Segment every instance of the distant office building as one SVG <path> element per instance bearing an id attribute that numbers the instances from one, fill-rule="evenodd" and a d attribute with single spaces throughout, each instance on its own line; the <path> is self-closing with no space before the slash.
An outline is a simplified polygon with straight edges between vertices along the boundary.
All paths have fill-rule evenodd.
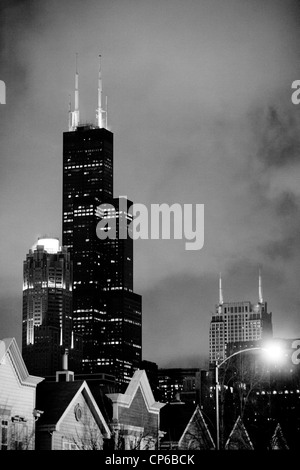
<path id="1" fill-rule="evenodd" d="M 79 364 L 80 354 L 80 339 L 72 331 L 72 273 L 70 255 L 66 249 L 59 246 L 59 240 L 54 238 L 42 238 L 29 251 L 23 266 L 23 315 L 22 338 L 22 354 L 27 367 L 30 373 L 44 376 L 54 374 L 61 362 L 61 356 L 65 349 L 69 349 L 71 365 Z"/>
<path id="2" fill-rule="evenodd" d="M 202 371 L 198 368 L 171 368 L 165 369 L 158 369 L 158 377 L 159 397 L 162 402 L 166 402 L 181 401 L 187 403 L 196 404 L 200 404 L 201 388 L 201 377 Z"/>
<path id="3" fill-rule="evenodd" d="M 272 336 L 272 313 L 268 313 L 267 308 L 267 302 L 263 301 L 261 277 L 259 273 L 259 299 L 257 303 L 253 304 L 247 301 L 224 302 L 223 297 L 221 276 L 219 282 L 219 302 L 216 306 L 215 312 L 212 316 L 210 325 L 209 342 L 209 355 L 211 364 L 222 361 L 227 355 L 226 350 L 226 344 L 244 341 L 247 342 L 260 340 Z"/>
<path id="4" fill-rule="evenodd" d="M 69 248 L 73 265 L 73 311 L 74 331 L 81 334 L 83 338 L 83 350 L 82 373 L 103 373 L 115 376 L 117 382 L 127 384 L 140 363 L 141 357 L 141 297 L 133 292 L 133 240 L 128 235 L 126 239 L 120 237 L 120 233 L 127 234 L 132 218 L 128 209 L 132 203 L 125 198 L 113 198 L 113 134 L 107 128 L 107 113 L 102 104 L 102 80 L 100 67 L 98 81 L 98 103 L 96 124 L 81 124 L 79 114 L 78 72 L 76 66 L 75 83 L 75 108 L 69 115 L 69 131 L 64 133 L 63 140 L 63 245 Z M 96 231 L 99 223 L 104 220 L 108 226 L 115 224 L 115 238 L 102 239 Z"/>

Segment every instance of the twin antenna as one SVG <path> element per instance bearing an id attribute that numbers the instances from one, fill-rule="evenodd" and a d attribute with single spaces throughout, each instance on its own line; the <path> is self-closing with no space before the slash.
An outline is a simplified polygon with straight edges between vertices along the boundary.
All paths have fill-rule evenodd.
<path id="1" fill-rule="evenodd" d="M 103 128 L 107 129 L 108 121 L 108 113 L 107 96 L 106 98 L 105 109 L 103 106 L 103 89 L 102 85 L 101 62 L 101 55 L 99 55 L 99 61 L 98 84 L 98 106 L 96 110 L 96 126 L 99 128 Z M 78 85 L 79 81 L 78 76 L 78 53 L 76 53 L 76 60 L 75 83 L 75 96 L 74 111 L 71 111 L 71 98 L 69 101 L 69 131 L 75 131 L 80 124 L 79 103 L 79 90 Z"/>
<path id="2" fill-rule="evenodd" d="M 223 296 L 222 281 L 221 272 L 219 275 L 219 302 L 218 304 L 219 308 L 219 312 L 221 312 L 221 306 L 223 305 L 224 301 Z M 263 304 L 264 302 L 263 297 L 262 282 L 261 269 L 259 269 L 259 279 L 258 294 L 259 299 L 258 302 L 259 304 Z"/>

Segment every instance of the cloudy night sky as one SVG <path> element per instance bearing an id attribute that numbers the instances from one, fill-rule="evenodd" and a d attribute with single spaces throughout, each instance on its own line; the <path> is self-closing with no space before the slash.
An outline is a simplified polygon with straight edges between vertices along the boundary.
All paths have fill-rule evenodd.
<path id="1" fill-rule="evenodd" d="M 264 298 L 273 314 L 274 336 L 295 338 L 300 336 L 300 107 L 291 103 L 292 82 L 300 78 L 300 2 L 293 0 L 26 0 L 0 0 L 0 79 L 5 81 L 7 89 L 6 105 L 0 105 L 0 338 L 15 336 L 21 348 L 22 304 L 22 264 L 29 249 L 40 235 L 61 237 L 62 187 L 62 133 L 68 130 L 68 106 L 70 93 L 74 107 L 75 54 L 78 53 L 80 114 L 83 121 L 94 121 L 97 102 L 98 54 L 102 55 L 103 92 L 108 96 L 108 122 L 114 136 L 114 196 L 127 195 L 130 200 L 149 206 L 153 203 L 205 204 L 205 238 L 203 250 L 186 252 L 183 240 L 139 240 L 135 242 L 135 291 L 143 296 L 143 358 L 157 362 L 159 366 L 199 366 L 208 355 L 209 322 L 218 298 L 218 275 L 222 271 L 224 300 L 258 300 L 258 268 L 262 269 Z"/>

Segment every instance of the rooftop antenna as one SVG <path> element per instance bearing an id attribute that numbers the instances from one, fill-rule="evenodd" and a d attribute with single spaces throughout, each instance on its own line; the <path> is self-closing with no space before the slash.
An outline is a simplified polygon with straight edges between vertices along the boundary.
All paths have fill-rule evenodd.
<path id="1" fill-rule="evenodd" d="M 104 115 L 105 111 L 102 107 L 102 97 L 103 87 L 102 82 L 101 63 L 101 55 L 99 55 L 99 63 L 98 82 L 98 106 L 96 112 L 97 126 L 100 128 L 106 127 L 104 125 L 103 113 Z"/>
<path id="2" fill-rule="evenodd" d="M 259 303 L 262 304 L 263 304 L 263 300 L 262 283 L 261 270 L 259 267 Z"/>
<path id="3" fill-rule="evenodd" d="M 219 275 L 219 307 L 218 309 L 219 313 L 222 313 L 222 308 L 221 308 L 223 304 L 224 300 L 223 299 L 222 282 L 221 272 Z"/>
<path id="4" fill-rule="evenodd" d="M 106 124 L 105 126 L 107 130 L 108 128 L 108 98 L 106 95 Z"/>
<path id="5" fill-rule="evenodd" d="M 223 296 L 222 285 L 222 281 L 221 272 L 219 275 L 219 305 L 221 305 L 224 303 Z"/>
<path id="6" fill-rule="evenodd" d="M 76 61 L 75 82 L 75 100 L 74 111 L 70 112 L 69 125 L 69 130 L 72 131 L 76 130 L 76 129 L 79 125 L 79 92 L 78 85 L 79 81 L 78 70 L 78 64 L 77 66 L 78 60 L 78 53 L 76 53 Z"/>
<path id="7" fill-rule="evenodd" d="M 69 121 L 68 127 L 70 132 L 71 131 L 73 130 L 72 127 L 72 118 L 71 103 L 71 96 L 69 93 L 69 109 L 68 113 Z"/>

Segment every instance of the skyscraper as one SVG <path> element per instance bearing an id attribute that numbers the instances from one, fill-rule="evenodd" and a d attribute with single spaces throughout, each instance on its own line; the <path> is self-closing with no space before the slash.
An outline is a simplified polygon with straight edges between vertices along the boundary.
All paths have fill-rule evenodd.
<path id="1" fill-rule="evenodd" d="M 78 364 L 80 357 L 80 339 L 72 333 L 72 273 L 70 255 L 67 249 L 59 247 L 59 240 L 54 238 L 40 238 L 28 253 L 24 262 L 23 273 L 23 315 L 22 338 L 22 354 L 27 367 L 30 373 L 43 376 L 53 375 L 60 366 L 62 353 L 66 348 L 71 351 L 70 357 L 72 365 Z"/>
<path id="2" fill-rule="evenodd" d="M 209 337 L 209 355 L 211 364 L 217 361 L 222 361 L 226 356 L 226 346 L 230 343 L 257 341 L 272 336 L 272 313 L 268 313 L 267 308 L 267 302 L 263 301 L 261 274 L 259 272 L 259 289 L 258 302 L 254 304 L 248 301 L 244 301 L 224 302 L 223 297 L 222 282 L 221 275 L 219 281 L 219 302 L 211 319 Z"/>
<path id="3" fill-rule="evenodd" d="M 64 133 L 63 140 L 63 243 L 70 251 L 73 264 L 73 312 L 74 330 L 83 336 L 83 352 L 82 371 L 86 373 L 106 372 L 115 375 L 117 381 L 121 383 L 129 381 L 141 358 L 141 297 L 133 293 L 133 238 L 122 239 L 118 236 L 120 230 L 128 231 L 130 220 L 127 202 L 125 211 L 119 209 L 119 199 L 113 197 L 113 134 L 107 128 L 107 110 L 102 107 L 102 88 L 101 65 L 99 66 L 98 85 L 98 104 L 95 124 L 81 124 L 79 113 L 78 73 L 76 64 L 75 85 L 75 111 L 69 110 L 69 131 Z M 101 240 L 97 235 L 96 230 L 99 220 L 111 218 L 107 211 L 100 208 L 104 203 L 113 209 L 113 217 L 116 222 L 116 238 Z"/>

